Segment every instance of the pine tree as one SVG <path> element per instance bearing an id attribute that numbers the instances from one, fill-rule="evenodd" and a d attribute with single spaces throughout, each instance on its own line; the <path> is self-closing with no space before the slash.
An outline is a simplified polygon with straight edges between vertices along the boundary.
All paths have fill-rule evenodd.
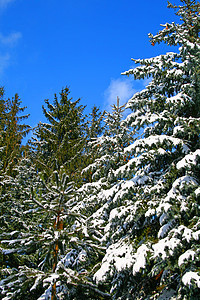
<path id="1" fill-rule="evenodd" d="M 89 231 L 84 216 L 76 212 L 75 206 L 77 198 L 73 184 L 65 173 L 64 169 L 62 166 L 59 171 L 54 171 L 48 184 L 44 181 L 43 174 L 40 174 L 41 179 L 38 184 L 30 182 L 30 178 L 25 177 L 27 185 L 25 195 L 20 194 L 21 204 L 14 208 L 23 223 L 21 230 L 14 229 L 8 233 L 1 232 L 1 254 L 3 257 L 1 273 L 0 289 L 3 299 L 38 299 L 83 299 L 80 297 L 88 297 L 88 299 L 96 299 L 92 295 L 96 294 L 107 298 L 110 296 L 99 290 L 92 280 L 90 268 L 94 266 L 99 255 L 102 251 L 100 246 L 96 245 L 95 240 L 91 243 Z M 19 168 L 22 172 L 15 184 L 21 182 L 21 175 L 25 176 L 29 170 Z M 15 213 L 13 219 L 17 218 Z"/>
<path id="2" fill-rule="evenodd" d="M 86 127 L 86 133 L 84 150 L 83 165 L 82 169 L 83 169 L 94 162 L 97 155 L 97 151 L 92 146 L 93 142 L 100 136 L 103 134 L 104 128 L 102 123 L 104 118 L 105 112 L 101 112 L 100 109 L 95 106 L 92 109 L 92 111 L 87 118 L 87 122 L 85 123 Z M 92 173 L 90 172 L 83 172 L 83 178 L 82 180 L 84 183 L 93 181 L 92 180 Z"/>
<path id="3" fill-rule="evenodd" d="M 24 120 L 27 119 L 29 115 L 20 115 L 27 107 L 20 107 L 21 102 L 17 93 L 12 99 L 4 99 L 4 90 L 5 89 L 1 88 L 0 95 L 0 115 L 1 119 L 0 124 L 0 130 L 1 134 L 0 139 L 0 143 L 1 147 L 0 156 L 1 169 L 3 173 L 11 174 L 13 166 L 15 165 L 22 155 L 25 150 L 26 150 L 27 146 L 22 145 L 22 139 L 27 135 L 30 130 L 30 126 L 25 124 L 20 123 Z"/>
<path id="4" fill-rule="evenodd" d="M 96 153 L 96 158 L 94 163 L 88 165 L 83 172 L 88 172 L 88 171 L 92 174 L 92 178 L 93 182 L 103 178 L 107 181 L 108 177 L 112 182 L 112 177 L 114 176 L 114 172 L 118 167 L 124 163 L 124 160 L 130 159 L 124 155 L 124 148 L 127 146 L 131 139 L 131 135 L 128 128 L 122 121 L 124 109 L 124 105 L 120 106 L 118 101 L 117 105 L 112 105 L 112 113 L 109 112 L 105 112 L 104 123 L 105 121 L 105 130 L 104 134 L 97 138 L 90 141 L 90 149 Z"/>
<path id="5" fill-rule="evenodd" d="M 145 89 L 135 94 L 126 106 L 133 111 L 126 119 L 127 124 L 132 127 L 137 139 L 133 144 L 124 149 L 127 155 L 131 155 L 131 159 L 115 171 L 115 175 L 119 175 L 122 180 L 118 190 L 116 185 L 114 195 L 109 195 L 110 201 L 125 203 L 120 210 L 114 207 L 109 213 L 107 226 L 105 227 L 103 240 L 109 242 L 107 251 L 100 269 L 94 276 L 98 282 L 111 282 L 111 288 L 113 295 L 113 299 L 153 299 L 174 297 L 178 299 L 198 299 L 200 283 L 199 268 L 199 207 L 200 159 L 200 146 L 199 73 L 200 56 L 199 23 L 199 3 L 195 1 L 181 0 L 182 6 L 173 6 L 169 2 L 168 6 L 177 10 L 177 14 L 181 20 L 181 24 L 166 23 L 157 35 L 150 35 L 150 40 L 153 46 L 157 43 L 164 42 L 171 46 L 176 45 L 180 46 L 178 53 L 171 52 L 149 59 L 133 60 L 139 66 L 122 74 L 127 75 L 133 75 L 135 79 L 151 78 L 151 81 Z"/>
<path id="6" fill-rule="evenodd" d="M 84 141 L 84 130 L 83 123 L 84 119 L 83 114 L 84 106 L 79 105 L 80 99 L 72 102 L 72 98 L 69 98 L 69 90 L 67 87 L 60 92 L 60 101 L 55 93 L 53 105 L 48 100 L 44 100 L 48 108 L 43 107 L 43 112 L 49 123 L 40 123 L 36 129 L 36 138 L 34 143 L 36 148 L 38 166 L 39 170 L 46 170 L 49 176 L 53 170 L 59 169 L 63 165 L 68 175 L 73 177 L 80 166 Z"/>
<path id="7" fill-rule="evenodd" d="M 1 87 L 0 94 L 0 163 L 0 234 L 6 235 L 10 231 L 19 230 L 23 225 L 23 220 L 19 219 L 18 208 L 21 205 L 18 202 L 18 192 L 16 192 L 19 186 L 16 184 L 15 175 L 15 167 L 20 162 L 26 150 L 28 152 L 28 146 L 22 145 L 22 140 L 30 130 L 30 126 L 22 123 L 23 120 L 28 118 L 28 115 L 21 115 L 21 113 L 25 111 L 25 107 L 20 107 L 21 102 L 17 94 L 11 100 L 4 97 L 4 89 Z M 7 263 L 3 254 L 0 257 L 1 265 L 5 263 L 8 265 L 13 263 L 14 267 L 18 262 L 17 258 L 13 256 Z"/>
<path id="8" fill-rule="evenodd" d="M 84 215 L 88 216 L 87 223 L 88 221 L 89 226 L 93 231 L 93 236 L 99 241 L 99 245 L 106 246 L 106 236 L 108 235 L 111 239 L 113 238 L 112 233 L 107 226 L 106 226 L 109 220 L 109 215 L 114 206 L 117 210 L 122 204 L 120 199 L 114 199 L 114 195 L 119 191 L 121 178 L 115 173 L 117 169 L 130 159 L 124 152 L 124 148 L 132 141 L 132 131 L 131 133 L 123 120 L 124 105 L 120 106 L 118 101 L 117 105 L 112 105 L 112 113 L 106 112 L 105 115 L 105 120 L 106 128 L 104 134 L 91 142 L 91 147 L 95 149 L 96 153 L 96 157 L 94 162 L 86 167 L 83 171 L 83 175 L 91 172 L 92 181 L 83 185 L 79 190 L 80 194 L 79 209 Z"/>
<path id="9" fill-rule="evenodd" d="M 92 107 L 92 111 L 89 115 L 90 119 L 88 121 L 87 136 L 88 140 L 90 140 L 94 139 L 98 137 L 102 134 L 104 129 L 103 130 L 102 122 L 105 112 L 101 112 L 99 108 L 94 105 L 93 109 Z"/>
<path id="10" fill-rule="evenodd" d="M 4 97 L 4 90 L 1 86 L 0 91 L 0 157 L 2 157 L 2 154 L 4 150 L 4 143 L 5 127 L 6 118 L 5 115 L 6 109 Z M 1 159 L 0 164 L 0 173 L 2 169 L 3 171 L 3 159 Z"/>

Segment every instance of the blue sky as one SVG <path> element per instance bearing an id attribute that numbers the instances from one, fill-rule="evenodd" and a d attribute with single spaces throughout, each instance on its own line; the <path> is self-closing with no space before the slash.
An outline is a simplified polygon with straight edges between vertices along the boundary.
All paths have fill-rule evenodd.
<path id="1" fill-rule="evenodd" d="M 24 106 L 28 106 L 26 112 L 31 114 L 27 122 L 33 127 L 40 121 L 45 121 L 41 109 L 45 99 L 53 100 L 54 93 L 59 93 L 63 87 L 69 86 L 74 100 L 81 98 L 81 104 L 87 105 L 86 113 L 90 111 L 94 104 L 103 109 L 108 108 L 110 104 L 115 103 L 117 95 L 121 98 L 122 103 L 127 100 L 145 83 L 139 83 L 120 74 L 134 66 L 130 58 L 143 58 L 155 56 L 173 50 L 165 45 L 151 46 L 148 39 L 148 32 L 155 34 L 161 29 L 160 25 L 168 22 L 177 21 L 173 10 L 167 8 L 167 1 L 163 0 L 144 1 L 124 0 L 11 0 L 0 0 L 0 85 L 5 87 L 6 97 L 11 97 L 18 93 Z"/>

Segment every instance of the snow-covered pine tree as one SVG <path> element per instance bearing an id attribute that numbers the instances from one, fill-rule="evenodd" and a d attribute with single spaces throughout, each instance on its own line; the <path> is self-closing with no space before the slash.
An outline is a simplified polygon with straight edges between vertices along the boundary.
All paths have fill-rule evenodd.
<path id="1" fill-rule="evenodd" d="M 0 220 L 0 241 L 5 240 L 7 236 L 12 239 L 22 232 L 20 231 L 26 231 L 29 226 L 34 226 L 35 222 L 35 215 L 33 213 L 37 211 L 33 209 L 33 206 L 27 200 L 31 195 L 31 188 L 37 189 L 41 184 L 37 173 L 34 167 L 30 158 L 22 158 L 14 168 L 12 172 L 14 176 L 9 176 L 5 175 L 2 177 L 0 189 L 0 207 L 1 211 Z M 12 261 L 16 267 L 16 262 L 18 259 L 17 255 L 12 256 L 17 251 L 9 252 L 10 256 L 5 256 L 4 259 L 5 264 L 9 269 L 12 268 Z M 5 253 L 1 247 L 2 253 Z"/>
<path id="2" fill-rule="evenodd" d="M 120 106 L 118 101 L 118 103 L 111 106 L 113 112 L 105 112 L 104 123 L 105 121 L 105 130 L 104 134 L 99 137 L 94 138 L 89 142 L 91 152 L 95 152 L 96 158 L 93 164 L 89 164 L 83 171 L 83 173 L 87 172 L 91 173 L 93 182 L 104 179 L 105 182 L 112 182 L 112 178 L 114 178 L 114 171 L 122 165 L 124 164 L 124 160 L 129 160 L 124 154 L 124 148 L 128 146 L 129 141 L 131 135 L 126 125 L 124 125 L 122 121 L 125 104 Z"/>
<path id="3" fill-rule="evenodd" d="M 112 112 L 106 112 L 105 117 L 106 128 L 104 134 L 91 142 L 91 148 L 94 148 L 96 152 L 96 157 L 95 161 L 83 170 L 83 176 L 89 172 L 91 172 L 92 182 L 86 183 L 78 190 L 79 194 L 79 203 L 75 209 L 77 209 L 87 216 L 87 223 L 92 233 L 92 237 L 97 240 L 100 247 L 101 243 L 106 248 L 106 239 L 104 235 L 104 229 L 110 237 L 111 232 L 105 228 L 108 222 L 110 211 L 115 207 L 117 213 L 117 207 L 122 205 L 120 198 L 115 202 L 114 196 L 121 187 L 117 184 L 120 179 L 115 173 L 117 169 L 130 159 L 124 152 L 124 148 L 128 146 L 132 139 L 132 134 L 122 120 L 125 105 L 120 106 L 118 101 L 117 105 L 112 105 Z"/>
<path id="4" fill-rule="evenodd" d="M 23 156 L 28 150 L 28 146 L 22 145 L 22 140 L 30 130 L 30 126 L 21 122 L 29 116 L 20 114 L 26 109 L 20 106 L 21 102 L 17 94 L 11 99 L 4 99 L 4 90 L 2 87 L 0 90 L 0 161 L 0 239 L 5 239 L 6 234 L 20 230 L 24 225 L 23 221 L 19 215 L 19 211 L 21 207 L 21 204 L 18 196 L 20 192 L 25 193 L 26 186 L 20 187 L 18 180 L 15 178 L 16 172 L 16 167 L 20 162 Z M 8 270 L 13 266 L 18 265 L 18 258 L 11 252 L 9 257 L 4 256 L 5 252 L 0 251 L 0 264 L 2 269 L 6 265 Z"/>
<path id="5" fill-rule="evenodd" d="M 120 185 L 120 189 L 116 190 L 110 201 L 120 201 L 125 204 L 122 210 L 113 208 L 107 217 L 108 223 L 104 231 L 104 239 L 109 242 L 105 257 L 103 258 L 101 267 L 94 276 L 98 282 L 109 282 L 113 299 L 199 299 L 200 277 L 199 268 L 200 260 L 199 240 L 200 232 L 199 212 L 200 182 L 200 99 L 199 95 L 200 81 L 200 40 L 199 36 L 200 24 L 200 5 L 198 1 L 181 0 L 181 6 L 175 6 L 169 3 L 168 7 L 176 9 L 181 24 L 169 23 L 162 25 L 163 29 L 156 36 L 150 35 L 150 39 L 153 46 L 157 43 L 164 42 L 171 46 L 176 45 L 180 47 L 178 53 L 171 52 L 148 59 L 134 60 L 139 66 L 122 74 L 127 75 L 133 75 L 135 79 L 149 78 L 151 81 L 144 90 L 135 94 L 128 102 L 127 107 L 132 109 L 132 113 L 126 118 L 126 122 L 132 127 L 138 139 L 124 150 L 127 155 L 131 155 L 131 159 L 114 172 L 122 179 L 116 186 Z M 100 219 L 96 213 L 96 224 Z M 103 213 L 107 213 L 106 208 Z"/>
<path id="6" fill-rule="evenodd" d="M 10 184 L 13 190 L 8 192 L 13 204 L 13 215 L 10 221 L 13 226 L 3 226 L 0 234 L 1 242 L 0 252 L 1 266 L 1 278 L 0 283 L 1 299 L 62 299 L 81 299 L 85 297 L 89 299 L 95 299 L 95 294 L 105 298 L 110 296 L 100 290 L 92 281 L 91 271 L 102 251 L 95 241 L 91 242 L 89 231 L 84 216 L 74 210 L 77 200 L 74 185 L 69 179 L 65 172 L 64 167 L 61 167 L 59 172 L 55 171 L 47 184 L 41 172 L 40 177 L 40 181 L 36 179 L 37 173 L 24 159 L 21 164 L 16 170 L 16 176 Z M 5 222 L 6 216 L 4 213 L 3 219 Z"/>

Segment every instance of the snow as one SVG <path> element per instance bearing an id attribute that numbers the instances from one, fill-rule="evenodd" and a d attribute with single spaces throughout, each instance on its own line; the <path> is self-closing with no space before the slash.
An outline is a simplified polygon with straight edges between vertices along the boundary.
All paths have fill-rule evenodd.
<path id="1" fill-rule="evenodd" d="M 179 145 L 182 145 L 183 153 L 188 153 L 189 151 L 189 149 L 187 145 L 183 143 L 183 142 L 181 139 L 170 136 L 164 135 L 153 135 L 143 139 L 137 140 L 135 142 L 124 149 L 125 152 L 131 152 L 137 148 L 137 147 L 140 149 L 147 149 L 147 147 L 151 147 L 156 145 L 160 145 L 165 143 L 170 146 L 173 145 L 173 147 L 175 147 Z"/>
<path id="2" fill-rule="evenodd" d="M 24 239 L 16 239 L 14 240 L 2 240 L 1 243 L 8 243 L 10 245 L 20 243 L 18 242 L 24 243 Z"/>
<path id="3" fill-rule="evenodd" d="M 37 212 L 39 209 L 40 208 L 36 208 L 34 209 L 30 209 L 26 211 L 24 211 L 24 214 L 33 213 Z"/>
<path id="4" fill-rule="evenodd" d="M 184 232 L 182 236 L 183 236 L 183 239 L 187 240 L 188 244 L 189 243 L 192 237 L 192 230 L 186 227 L 185 226 Z"/>
<path id="5" fill-rule="evenodd" d="M 163 238 L 169 230 L 171 228 L 172 224 L 172 222 L 170 222 L 166 224 L 161 227 L 158 233 L 158 238 Z"/>
<path id="6" fill-rule="evenodd" d="M 50 299 L 51 295 L 51 289 L 52 291 L 51 286 L 49 286 L 48 289 L 44 290 L 46 291 L 36 300 L 45 300 Z"/>
<path id="7" fill-rule="evenodd" d="M 52 284 L 54 282 L 59 278 L 59 274 L 53 273 L 51 274 L 50 275 L 50 276 L 44 279 L 43 282 L 44 284 L 48 283 Z"/>
<path id="8" fill-rule="evenodd" d="M 30 289 L 30 291 L 31 291 L 37 288 L 38 284 L 39 285 L 42 278 L 42 275 L 39 275 L 38 278 L 37 276 L 34 284 Z"/>
<path id="9" fill-rule="evenodd" d="M 174 127 L 173 131 L 173 135 L 176 135 L 177 133 L 184 132 L 185 128 L 184 130 L 184 127 L 179 125 L 179 126 Z"/>
<path id="10" fill-rule="evenodd" d="M 150 209 L 146 211 L 145 216 L 146 217 L 152 216 L 156 214 L 156 213 L 155 209 Z"/>
<path id="11" fill-rule="evenodd" d="M 7 250 L 0 248 L 0 250 L 4 255 L 8 255 L 16 252 L 18 251 L 15 249 L 11 249 Z"/>
<path id="12" fill-rule="evenodd" d="M 200 187 L 198 187 L 194 192 L 197 197 L 200 195 Z"/>
<path id="13" fill-rule="evenodd" d="M 174 181 L 173 186 L 172 184 L 172 189 L 175 189 L 173 190 L 177 189 L 181 190 L 184 189 L 185 185 L 198 185 L 197 181 L 194 178 L 194 177 L 186 175 L 184 176 L 183 176 Z"/>
<path id="14" fill-rule="evenodd" d="M 171 230 L 174 232 L 174 235 L 178 235 L 178 236 L 182 235 L 181 236 L 182 241 L 185 241 L 185 239 L 188 243 L 194 238 L 192 229 L 185 227 L 187 226 L 181 225 L 176 229 Z"/>
<path id="15" fill-rule="evenodd" d="M 189 271 L 190 272 L 186 272 L 182 278 L 182 281 L 184 285 L 189 285 L 190 287 L 193 281 L 197 286 L 199 289 L 200 287 L 200 277 L 197 272 Z"/>
<path id="16" fill-rule="evenodd" d="M 126 192 L 128 191 L 136 185 L 131 181 L 133 180 L 131 180 L 127 181 L 121 182 L 121 184 L 119 188 L 119 191 L 117 191 L 113 199 L 113 203 L 117 202 L 118 200 L 123 198 L 124 194 L 128 193 Z"/>
<path id="17" fill-rule="evenodd" d="M 59 231 L 54 231 L 54 239 L 57 240 L 59 239 L 59 235 L 60 235 Z"/>
<path id="18" fill-rule="evenodd" d="M 192 235 L 195 240 L 199 240 L 200 234 L 200 230 L 197 231 L 192 233 Z"/>
<path id="19" fill-rule="evenodd" d="M 194 260 L 194 258 L 196 254 L 193 250 L 187 250 L 186 252 L 179 257 L 178 262 L 179 267 L 186 261 L 190 259 Z"/>
<path id="20" fill-rule="evenodd" d="M 74 258 L 77 254 L 77 251 L 73 249 L 74 250 L 69 251 L 62 259 L 58 264 L 61 263 L 66 267 L 68 267 L 73 264 L 74 260 Z"/>
<path id="21" fill-rule="evenodd" d="M 169 210 L 170 210 L 172 205 L 166 202 L 169 201 L 170 198 L 169 195 L 163 200 L 162 200 L 157 209 L 158 214 L 159 213 L 163 211 L 163 209 L 166 214 Z"/>
<path id="22" fill-rule="evenodd" d="M 138 271 L 139 273 L 140 269 L 145 268 L 146 263 L 146 259 L 147 253 L 150 251 L 149 248 L 145 245 L 144 244 L 140 246 L 137 250 L 136 254 L 133 255 L 133 257 L 135 260 L 135 262 L 133 266 L 133 275 L 135 275 Z"/>
<path id="23" fill-rule="evenodd" d="M 173 255 L 173 250 L 182 242 L 179 239 L 175 238 L 168 239 L 168 237 L 162 239 L 157 243 L 151 246 L 153 247 L 154 253 L 153 257 L 155 258 L 161 256 L 164 261 L 165 257 L 166 259 L 168 255 L 167 251 L 168 253 L 169 251 L 169 255 Z M 166 248 L 167 252 L 165 251 Z"/>
<path id="24" fill-rule="evenodd" d="M 185 212 L 189 209 L 187 205 L 188 205 L 188 201 L 186 200 L 185 202 L 184 198 L 181 203 L 180 209 L 181 213 L 182 211 L 186 211 Z"/>
<path id="25" fill-rule="evenodd" d="M 177 169 L 185 168 L 187 167 L 191 167 L 191 165 L 196 165 L 197 161 L 197 158 L 200 157 L 200 149 L 197 150 L 193 153 L 187 154 L 183 159 L 178 162 L 176 166 L 177 166 Z"/>
<path id="26" fill-rule="evenodd" d="M 172 205 L 171 204 L 172 200 L 176 201 L 176 203 L 180 203 L 181 207 L 181 210 L 186 211 L 187 209 L 186 203 L 186 199 L 185 197 L 181 195 L 181 191 L 186 187 L 184 186 L 194 185 L 192 186 L 198 185 L 197 181 L 191 176 L 186 175 L 177 179 L 173 182 L 171 190 L 168 192 L 166 197 L 160 201 L 159 205 L 156 210 L 159 215 L 163 210 L 166 212 L 168 212 L 171 208 Z"/>
<path id="27" fill-rule="evenodd" d="M 127 207 L 126 206 L 123 206 L 119 207 L 118 209 L 118 207 L 111 210 L 109 218 L 109 219 L 108 223 L 109 222 L 113 221 L 111 220 L 117 217 L 118 218 L 119 218 L 127 211 Z"/>
<path id="28" fill-rule="evenodd" d="M 129 160 L 129 162 L 119 168 L 115 171 L 115 176 L 117 176 L 121 173 L 122 174 L 126 171 L 128 170 L 129 171 L 131 166 L 138 161 L 138 160 L 137 156 L 136 158 L 133 158 Z"/>
<path id="29" fill-rule="evenodd" d="M 78 192 L 81 193 L 85 191 L 90 190 L 93 188 L 98 190 L 98 188 L 99 190 L 102 186 L 100 181 L 97 182 L 87 183 L 82 186 L 82 187 L 78 189 Z"/>
<path id="30" fill-rule="evenodd" d="M 166 154 L 166 152 L 163 148 L 159 148 L 157 151 L 159 154 L 164 155 Z"/>
<path id="31" fill-rule="evenodd" d="M 168 219 L 168 215 L 165 213 L 164 213 L 160 216 L 159 221 L 160 225 L 163 225 L 166 220 Z"/>
<path id="32" fill-rule="evenodd" d="M 200 148 L 192 153 L 190 149 L 190 139 L 185 136 L 193 134 L 198 126 L 198 120 L 181 117 L 181 107 L 193 99 L 178 91 L 191 90 L 189 86 L 181 85 L 184 81 L 192 84 L 193 77 L 189 73 L 185 81 L 186 71 L 192 69 L 187 60 L 180 63 L 181 57 L 175 53 L 169 53 L 145 60 L 134 60 L 142 65 L 123 74 L 134 74 L 136 78 L 144 75 L 154 80 L 143 91 L 134 95 L 126 107 L 131 107 L 135 111 L 127 117 L 126 122 L 136 127 L 136 134 L 133 127 L 135 142 L 126 148 L 123 155 L 120 148 L 119 153 L 121 157 L 130 153 L 129 161 L 116 163 L 116 168 L 110 170 L 113 176 L 112 181 L 108 177 L 92 183 L 88 183 L 79 188 L 78 193 L 73 200 L 74 208 L 71 200 L 68 210 L 77 211 L 77 215 L 83 211 L 87 215 L 81 225 L 82 219 L 71 225 L 70 220 L 65 232 L 69 234 L 69 243 L 75 245 L 75 249 L 71 248 L 66 251 L 67 243 L 63 240 L 63 254 L 59 260 L 54 274 L 43 274 L 47 277 L 43 282 L 46 287 L 46 293 L 38 299 L 46 299 L 51 297 L 51 284 L 61 276 L 64 283 L 70 289 L 71 285 L 66 284 L 74 277 L 71 268 L 76 270 L 77 265 L 82 264 L 92 273 L 96 266 L 92 269 L 89 250 L 94 246 L 105 250 L 105 254 L 94 277 L 97 282 L 106 281 L 107 286 L 114 284 L 118 285 L 123 284 L 123 274 L 118 273 L 126 269 L 136 278 L 129 278 L 134 285 L 140 280 L 137 273 L 141 272 L 145 281 L 145 276 L 150 277 L 150 270 L 162 270 L 165 276 L 161 277 L 160 287 L 155 285 L 149 286 L 150 292 L 147 298 L 163 300 L 180 298 L 181 278 L 184 285 L 191 286 L 194 282 L 200 289 L 200 274 L 194 272 L 199 254 L 198 243 L 200 236 L 198 212 L 198 199 L 194 199 L 194 195 L 199 196 L 200 192 L 197 164 L 200 154 Z M 93 181 L 100 170 L 100 166 L 107 168 L 111 165 L 109 161 L 117 151 L 117 145 L 111 155 L 102 155 L 108 143 L 116 143 L 117 139 L 123 138 L 122 134 L 115 137 L 102 136 L 90 145 L 97 149 L 98 158 L 81 172 L 95 171 Z M 61 232 L 52 230 L 39 235 L 52 241 L 52 237 L 56 240 L 62 239 Z M 11 240 L 1 241 L 12 247 L 14 243 L 22 243 L 14 232 Z M 178 95 L 165 99 L 170 85 L 172 89 L 177 90 Z M 31 291 L 35 289 L 43 277 L 32 278 Z M 170 282 L 176 272 L 177 290 L 172 290 Z M 0 248 L 5 255 L 17 250 Z M 188 50 L 195 45 L 188 42 L 182 50 Z M 76 235 L 76 230 L 79 237 L 79 228 L 85 237 L 79 239 Z M 32 206 L 25 213 L 37 211 Z M 170 38 L 179 40 L 181 36 L 173 37 L 170 32 Z M 165 100 L 165 109 L 161 112 L 157 113 L 162 107 Z M 23 239 L 26 246 L 31 241 Z M 64 267 L 69 268 L 68 272 L 63 273 Z M 160 157 L 163 164 L 156 164 Z M 179 138 L 184 136 L 188 143 Z M 58 191 L 55 185 L 50 188 Z M 139 281 L 138 289 L 143 288 Z M 190 63 L 196 57 L 191 56 Z M 161 133 L 169 132 L 169 136 Z M 179 224 L 187 223 L 187 227 Z M 166 72 L 167 79 L 162 75 Z M 48 123 L 46 131 L 50 128 Z M 118 299 L 118 294 L 113 296 Z M 191 264 L 192 259 L 196 262 Z"/>
<path id="33" fill-rule="evenodd" d="M 132 178 L 133 183 L 134 181 L 136 185 L 144 185 L 149 179 L 149 177 L 145 175 L 144 176 L 138 175 L 136 176 L 134 176 L 133 180 Z"/>
<path id="34" fill-rule="evenodd" d="M 170 76 L 168 77 L 175 76 L 173 77 L 177 76 L 176 77 L 180 76 L 184 76 L 182 75 L 184 74 L 182 70 L 177 70 L 176 68 L 172 68 L 174 69 L 167 70 L 167 71 L 166 77 Z M 177 102 L 175 101 L 180 99 L 177 97 L 177 100 L 176 97 L 177 96 L 173 97 L 174 98 L 175 98 L 174 100 L 173 98 L 173 102 Z"/>
<path id="35" fill-rule="evenodd" d="M 113 264 L 119 273 L 122 269 L 128 268 L 132 265 L 133 259 L 132 251 L 133 251 L 131 244 L 127 244 L 122 240 L 120 240 L 120 241 L 116 243 L 109 246 L 104 257 L 102 261 L 102 264 L 100 268 L 94 275 L 94 279 L 98 282 L 100 282 L 105 281 L 108 273 L 112 274 L 111 266 L 112 268 Z"/>

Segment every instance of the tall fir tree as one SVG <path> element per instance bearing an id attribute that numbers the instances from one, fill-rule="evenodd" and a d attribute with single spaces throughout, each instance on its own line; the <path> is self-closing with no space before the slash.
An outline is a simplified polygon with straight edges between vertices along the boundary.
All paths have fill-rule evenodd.
<path id="1" fill-rule="evenodd" d="M 27 107 L 21 107 L 21 102 L 17 93 L 12 99 L 5 99 L 4 93 L 4 89 L 1 87 L 0 94 L 0 118 L 1 116 L 0 123 L 0 133 L 1 131 L 0 142 L 1 148 L 0 155 L 0 159 L 1 169 L 3 173 L 11 174 L 12 169 L 15 164 L 20 158 L 26 150 L 27 146 L 22 145 L 23 138 L 27 135 L 30 130 L 30 126 L 26 124 L 22 124 L 22 121 L 28 118 L 29 115 L 21 115 Z"/>
<path id="2" fill-rule="evenodd" d="M 23 157 L 30 147 L 22 144 L 23 137 L 25 137 L 30 130 L 30 126 L 22 123 L 23 120 L 28 118 L 28 115 L 21 115 L 24 111 L 26 107 L 20 107 L 21 102 L 17 94 L 11 99 L 5 99 L 4 88 L 0 88 L 0 92 L 0 161 L 0 228 L 0 234 L 8 234 L 9 231 L 20 230 L 23 226 L 23 222 L 20 218 L 18 212 L 18 207 L 20 207 L 20 203 L 17 190 L 20 189 L 18 183 L 16 183 L 17 179 L 15 178 L 16 174 L 16 167 L 20 162 Z M 17 259 L 13 258 L 13 262 L 14 266 L 17 262 Z M 1 265 L 3 260 L 4 262 L 4 257 L 1 257 Z"/>
<path id="3" fill-rule="evenodd" d="M 43 112 L 49 123 L 40 123 L 36 129 L 36 138 L 34 142 L 36 149 L 36 154 L 39 170 L 45 170 L 50 175 L 52 171 L 59 169 L 63 165 L 66 171 L 69 176 L 74 177 L 79 169 L 82 162 L 84 139 L 85 132 L 84 131 L 84 118 L 83 114 L 84 106 L 79 105 L 80 99 L 73 102 L 69 96 L 70 92 L 67 87 L 60 92 L 60 101 L 55 93 L 53 105 L 48 100 L 44 100 L 48 108 L 43 107 Z"/>
<path id="4" fill-rule="evenodd" d="M 101 267 L 94 276 L 98 282 L 111 282 L 110 286 L 114 299 L 166 299 L 170 298 L 183 299 L 198 299 L 200 286 L 199 265 L 199 221 L 200 145 L 199 76 L 200 55 L 199 24 L 199 17 L 200 6 L 199 2 L 187 0 L 181 0 L 182 5 L 176 6 L 169 3 L 167 7 L 176 9 L 181 20 L 180 24 L 166 23 L 158 34 L 154 36 L 150 34 L 150 40 L 153 46 L 157 43 L 164 42 L 171 46 L 176 45 L 180 46 L 178 53 L 171 52 L 149 59 L 133 60 L 138 66 L 122 74 L 127 75 L 133 75 L 135 79 L 151 78 L 151 81 L 145 89 L 135 94 L 129 101 L 127 107 L 133 111 L 126 119 L 127 124 L 131 126 L 138 139 L 132 144 L 125 148 L 126 155 L 131 155 L 131 159 L 114 172 L 122 179 L 117 183 L 114 195 L 109 194 L 109 201 L 121 201 L 121 207 L 114 207 L 109 213 L 107 225 L 104 230 L 104 236 L 101 241 L 108 241 L 108 248 Z M 97 224 L 102 224 L 102 216 L 108 213 L 105 207 L 100 214 L 94 214 Z M 120 189 L 116 188 L 120 185 Z"/>

